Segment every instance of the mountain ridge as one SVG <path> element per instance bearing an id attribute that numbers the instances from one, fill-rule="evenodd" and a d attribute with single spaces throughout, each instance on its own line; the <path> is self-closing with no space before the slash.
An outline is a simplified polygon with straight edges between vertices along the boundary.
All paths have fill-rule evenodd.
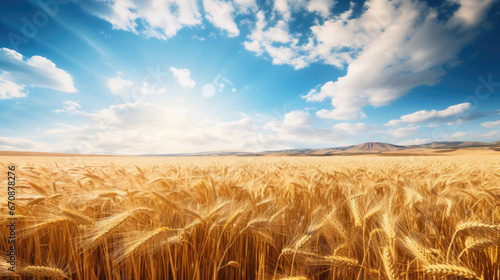
<path id="1" fill-rule="evenodd" d="M 438 150 L 438 152 L 443 152 L 439 150 L 452 150 L 476 148 L 491 149 L 500 151 L 500 141 L 493 142 L 489 143 L 473 141 L 434 141 L 434 142 L 412 145 L 398 145 L 381 142 L 366 142 L 355 145 L 328 148 L 310 149 L 299 149 L 269 150 L 268 151 L 256 152 L 226 151 L 219 151 L 195 153 L 160 154 L 151 154 L 145 156 L 225 156 L 229 155 L 242 156 L 256 156 L 279 155 L 306 155 L 317 156 L 340 155 L 350 155 L 375 154 L 389 152 L 405 151 L 408 152 L 415 151 L 422 149 Z"/>
<path id="2" fill-rule="evenodd" d="M 482 150 L 495 152 L 500 152 L 500 141 L 490 143 L 473 141 L 435 141 L 427 143 L 414 145 L 398 145 L 381 142 L 366 142 L 354 145 L 328 148 L 308 149 L 309 148 L 297 149 L 271 150 L 259 152 L 225 151 L 215 151 L 192 153 L 151 154 L 135 155 L 111 155 L 54 153 L 40 152 L 16 151 L 0 151 L 0 156 L 323 156 L 346 155 L 362 155 L 366 154 L 393 155 L 442 155 L 450 152 L 468 150 Z"/>

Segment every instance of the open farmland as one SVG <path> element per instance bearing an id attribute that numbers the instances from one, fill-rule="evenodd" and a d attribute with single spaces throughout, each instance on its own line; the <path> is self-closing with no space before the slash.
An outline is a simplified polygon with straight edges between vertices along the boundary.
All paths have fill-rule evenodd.
<path id="1" fill-rule="evenodd" d="M 6 174 L 9 165 L 16 165 L 17 191 L 16 195 L 17 239 L 17 268 L 15 274 L 7 269 L 7 260 L 1 261 L 0 276 L 10 279 L 145 279 L 438 279 L 500 279 L 500 157 L 492 155 L 465 156 L 400 157 L 355 156 L 349 157 L 223 157 L 173 158 L 135 157 L 1 157 L 0 170 Z M 0 250 L 5 260 L 9 246 L 6 236 L 8 220 L 6 191 L 2 191 L 2 201 Z"/>

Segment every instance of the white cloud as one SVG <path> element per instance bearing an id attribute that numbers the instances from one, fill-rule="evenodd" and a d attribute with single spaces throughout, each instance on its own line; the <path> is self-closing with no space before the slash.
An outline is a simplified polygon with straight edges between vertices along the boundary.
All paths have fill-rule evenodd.
<path id="1" fill-rule="evenodd" d="M 410 124 L 426 122 L 444 122 L 448 121 L 452 118 L 456 118 L 461 116 L 470 111 L 472 107 L 472 103 L 460 103 L 460 104 L 449 106 L 448 108 L 439 111 L 435 110 L 429 110 L 431 111 L 423 110 L 419 111 L 409 114 L 401 116 L 400 119 L 395 119 L 391 120 L 384 125 L 389 126 L 397 126 L 405 123 Z"/>
<path id="2" fill-rule="evenodd" d="M 28 92 L 25 87 L 35 87 L 48 88 L 64 92 L 73 93 L 77 92 L 73 82 L 72 76 L 65 71 L 56 67 L 56 64 L 44 57 L 40 56 L 33 56 L 27 59 L 21 54 L 13 50 L 6 48 L 0 48 L 0 99 L 18 98 L 27 96 Z"/>
<path id="3" fill-rule="evenodd" d="M 472 108 L 472 104 L 467 102 L 468 103 L 463 103 L 451 106 L 443 110 L 437 112 L 437 116 L 443 118 L 451 117 L 452 116 L 456 116 L 464 113 L 468 111 Z"/>
<path id="4" fill-rule="evenodd" d="M 54 146 L 58 151 L 82 153 L 148 154 L 153 153 L 173 153 L 229 150 L 248 151 L 259 151 L 309 146 L 313 143 L 323 146 L 331 146 L 332 142 L 344 137 L 344 133 L 328 128 L 317 128 L 309 112 L 297 110 L 286 113 L 281 119 L 277 120 L 273 116 L 257 115 L 252 116 L 244 115 L 235 121 L 223 121 L 207 118 L 205 114 L 197 115 L 197 110 L 190 108 L 169 107 L 145 102 L 124 103 L 110 106 L 101 110 L 91 113 L 83 111 L 76 104 L 64 102 L 66 111 L 71 112 L 75 111 L 87 121 L 86 125 L 78 126 L 60 124 L 56 127 L 45 131 L 45 136 L 57 139 Z M 205 119 L 197 118 L 201 116 Z"/>
<path id="5" fill-rule="evenodd" d="M 103 1 L 96 1 L 80 1 L 79 3 L 86 11 L 111 23 L 114 29 L 123 30 L 163 40 L 166 40 L 174 36 L 183 28 L 188 27 L 200 26 L 202 23 L 202 14 L 199 9 L 202 3 L 205 16 L 209 22 L 219 29 L 226 31 L 229 37 L 234 37 L 239 35 L 239 29 L 234 19 L 237 14 L 246 14 L 257 11 L 258 7 L 255 0 L 236 0 L 232 1 L 210 0 L 125 0 Z M 324 5 L 317 3 L 311 7 L 316 10 L 322 10 Z"/>
<path id="6" fill-rule="evenodd" d="M 267 31 L 263 32 L 262 37 L 272 42 L 285 43 L 289 43 L 292 39 L 291 35 L 289 33 L 288 27 L 286 22 L 282 20 L 279 20 L 274 27 L 270 27 Z"/>
<path id="7" fill-rule="evenodd" d="M 310 125 L 313 122 L 310 113 L 305 111 L 300 110 L 297 110 L 286 113 L 281 120 L 276 120 L 268 122 L 264 125 L 264 128 L 277 132 L 284 135 L 293 135 L 295 134 L 300 135 L 299 131 L 304 132 L 308 131 L 311 128 Z"/>
<path id="8" fill-rule="evenodd" d="M 107 80 L 107 84 L 112 94 L 125 94 L 128 90 L 129 92 L 134 85 L 134 82 L 125 79 L 119 76 L 118 76 L 114 78 L 108 78 Z"/>
<path id="9" fill-rule="evenodd" d="M 481 126 L 489 128 L 494 128 L 492 127 L 500 126 L 500 120 L 496 120 L 498 121 L 492 121 L 481 123 Z"/>
<path id="10" fill-rule="evenodd" d="M 275 0 L 274 3 L 274 9 L 287 21 L 291 19 L 292 12 L 295 12 L 301 10 L 305 10 L 311 13 L 317 13 L 324 17 L 328 17 L 330 14 L 330 10 L 335 4 L 335 0 L 311 0 L 307 1 L 301 0 Z"/>
<path id="11" fill-rule="evenodd" d="M 149 37 L 167 39 L 175 35 L 181 28 L 201 25 L 203 16 L 216 27 L 224 31 L 231 37 L 240 36 L 241 26 L 250 22 L 251 14 L 255 14 L 254 25 L 244 44 L 245 49 L 260 56 L 270 57 L 274 65 L 289 65 L 299 70 L 313 63 L 325 63 L 341 69 L 347 66 L 347 74 L 334 81 L 327 82 L 318 91 L 314 90 L 303 97 L 312 102 L 331 98 L 333 109 L 318 111 L 318 117 L 346 120 L 352 120 L 363 116 L 362 108 L 369 105 L 384 106 L 403 96 L 415 87 L 423 85 L 435 85 L 445 73 L 444 65 L 450 66 L 457 61 L 459 51 L 472 39 L 478 25 L 484 18 L 493 0 L 450 0 L 458 4 L 459 8 L 452 16 L 446 19 L 437 18 L 443 6 L 431 7 L 423 1 L 381 0 L 367 0 L 361 14 L 353 16 L 353 6 L 337 16 L 330 12 L 337 2 L 333 0 L 277 0 L 272 3 L 272 11 L 261 11 L 255 0 L 205 0 L 199 1 L 191 0 L 118 0 L 114 1 L 99 1 L 93 5 L 83 4 L 88 10 L 113 24 L 114 28 L 143 34 Z M 300 33 L 290 30 L 293 15 L 299 13 L 312 17 L 313 24 Z M 199 2 L 203 4 L 204 15 L 200 13 Z M 245 18 L 237 23 L 237 18 L 243 14 Z"/>
<path id="12" fill-rule="evenodd" d="M 423 2 L 405 1 L 371 0 L 366 2 L 366 10 L 359 18 L 352 18 L 342 15 L 311 28 L 318 42 L 311 52 L 311 55 L 316 55 L 317 59 L 328 61 L 329 56 L 334 65 L 348 64 L 347 74 L 334 81 L 326 82 L 319 91 L 314 90 L 304 97 L 309 101 L 322 101 L 327 98 L 331 99 L 333 109 L 329 111 L 324 110 L 317 113 L 319 117 L 347 120 L 362 117 L 362 107 L 369 105 L 377 107 L 386 105 L 405 95 L 413 88 L 422 85 L 434 86 L 445 73 L 442 66 L 456 61 L 458 53 L 469 40 L 473 34 L 482 14 L 490 7 L 491 1 L 482 1 L 472 6 L 468 0 L 460 1 L 461 7 L 448 21 L 439 19 L 437 8 L 432 8 Z M 463 25 L 464 15 L 474 15 L 465 17 L 473 19 L 474 24 Z"/>
<path id="13" fill-rule="evenodd" d="M 22 138 L 18 138 L 4 137 L 0 136 L 0 150 L 11 151 L 35 151 L 42 152 L 49 151 L 50 149 L 48 144 L 43 142 L 39 142 L 27 139 Z"/>
<path id="14" fill-rule="evenodd" d="M 495 0 L 450 0 L 450 2 L 454 2 L 460 5 L 459 9 L 454 13 L 453 17 L 450 21 L 450 25 L 465 25 L 461 28 L 467 28 L 471 26 L 474 26 L 481 22 L 485 17 L 487 11 L 484 7 L 489 7 Z"/>
<path id="15" fill-rule="evenodd" d="M 399 144 L 397 145 L 409 145 L 407 146 L 414 145 L 419 145 L 428 143 L 432 142 L 432 139 L 430 138 L 415 138 L 417 139 L 412 139 L 397 143 Z"/>
<path id="16" fill-rule="evenodd" d="M 195 81 L 191 79 L 191 73 L 189 69 L 178 69 L 173 67 L 169 67 L 170 70 L 177 79 L 180 85 L 185 88 L 192 88 L 196 85 Z"/>
<path id="17" fill-rule="evenodd" d="M 254 28 L 250 35 L 247 36 L 249 40 L 244 42 L 244 47 L 249 51 L 254 52 L 259 55 L 266 53 L 272 58 L 272 63 L 278 65 L 288 64 L 294 66 L 295 69 L 303 68 L 309 65 L 309 63 L 301 53 L 301 49 L 297 45 L 299 41 L 297 37 L 290 34 L 288 23 L 283 20 L 278 20 L 274 26 L 268 26 L 268 22 L 266 20 L 264 11 L 259 11 L 256 15 L 257 20 Z"/>
<path id="18" fill-rule="evenodd" d="M 483 138 L 487 138 L 497 135 L 499 131 L 497 130 L 492 130 L 494 131 L 490 131 L 483 134 L 479 134 L 479 137 Z"/>
<path id="19" fill-rule="evenodd" d="M 128 80 L 121 77 L 123 75 L 122 71 L 117 73 L 118 76 L 113 78 L 108 78 L 107 81 L 108 88 L 110 89 L 110 92 L 116 95 L 130 95 L 134 94 L 149 95 L 158 95 L 163 93 L 167 90 L 164 88 L 154 88 L 148 83 L 144 81 L 141 85 L 137 85 L 132 81 Z"/>
<path id="20" fill-rule="evenodd" d="M 333 126 L 333 128 L 342 131 L 346 132 L 350 134 L 353 134 L 361 132 L 370 131 L 377 129 L 377 126 L 373 125 L 370 125 L 362 123 L 347 123 L 343 122 L 345 123 L 340 123 Z"/>
<path id="21" fill-rule="evenodd" d="M 59 109 L 54 111 L 56 113 L 64 113 L 73 114 L 77 114 L 81 113 L 80 110 L 81 107 L 79 103 L 75 101 L 64 101 L 63 104 L 64 104 L 64 108 L 63 109 Z"/>
<path id="22" fill-rule="evenodd" d="M 274 2 L 274 9 L 280 13 L 286 20 L 290 19 L 290 8 L 289 4 L 287 0 L 277 0 L 275 1 Z"/>
<path id="23" fill-rule="evenodd" d="M 317 12 L 324 17 L 328 17 L 330 14 L 330 9 L 334 6 L 335 2 L 332 0 L 311 0 L 307 3 L 307 7 L 306 7 L 309 12 Z"/>
<path id="24" fill-rule="evenodd" d="M 14 83 L 7 80 L 6 81 L 2 81 L 1 76 L 0 74 L 0 99 L 6 99 L 17 98 L 26 97 L 29 91 L 25 91 L 24 86 L 18 85 Z"/>
<path id="25" fill-rule="evenodd" d="M 245 13 L 257 10 L 258 7 L 256 1 L 254 0 L 234 0 L 235 5 L 238 7 L 238 11 Z"/>
<path id="26" fill-rule="evenodd" d="M 273 132 L 273 138 L 279 142 L 292 142 L 306 144 L 306 143 L 317 142 L 330 143 L 333 141 L 341 139 L 345 137 L 345 133 L 338 133 L 332 129 L 318 127 L 314 125 L 314 121 L 309 112 L 301 110 L 295 110 L 285 114 L 282 119 L 270 121 L 263 125 L 263 129 L 268 130 Z"/>
<path id="27" fill-rule="evenodd" d="M 499 131 L 495 130 L 491 131 L 490 131 L 483 133 L 481 133 L 470 131 L 465 132 L 461 131 L 456 132 L 450 135 L 446 134 L 440 136 L 439 138 L 442 140 L 461 140 L 468 141 L 472 139 L 476 139 L 481 140 L 490 138 L 498 134 Z"/>
<path id="28" fill-rule="evenodd" d="M 181 130 L 186 127 L 189 127 L 189 121 L 190 110 L 175 109 L 144 102 L 136 101 L 138 102 L 112 105 L 95 113 L 86 113 L 86 115 L 94 120 L 100 126 L 112 125 L 115 128 L 136 130 L 149 129 L 176 130 Z"/>
<path id="29" fill-rule="evenodd" d="M 391 135 L 396 139 L 398 139 L 406 137 L 418 133 L 419 129 L 420 126 L 409 126 L 405 127 L 401 127 L 396 129 L 391 129 L 385 132 L 388 134 Z"/>
<path id="30" fill-rule="evenodd" d="M 143 81 L 140 91 L 143 95 L 158 95 L 163 93 L 167 90 L 164 88 L 154 88 L 149 85 L 149 83 Z"/>
<path id="31" fill-rule="evenodd" d="M 470 134 L 471 133 L 465 133 L 467 132 L 458 131 L 460 132 L 456 132 L 448 136 L 448 138 L 462 138 Z"/>
<path id="32" fill-rule="evenodd" d="M 229 37 L 235 37 L 239 35 L 239 30 L 234 20 L 235 9 L 232 3 L 223 1 L 215 0 L 203 0 L 203 4 L 206 14 L 206 18 L 216 27 L 226 31 Z"/>
<path id="33" fill-rule="evenodd" d="M 283 123 L 285 126 L 294 127 L 299 127 L 307 125 L 311 123 L 312 121 L 310 114 L 308 112 L 299 110 L 295 110 L 285 114 L 284 118 Z"/>
<path id="34" fill-rule="evenodd" d="M 165 40 L 177 34 L 178 31 L 185 27 L 189 27 L 201 24 L 201 16 L 198 5 L 196 0 L 117 0 L 113 1 L 79 2 L 83 7 L 91 13 L 111 23 L 115 29 L 124 30 L 136 33 L 141 33 L 147 37 L 153 37 Z"/>

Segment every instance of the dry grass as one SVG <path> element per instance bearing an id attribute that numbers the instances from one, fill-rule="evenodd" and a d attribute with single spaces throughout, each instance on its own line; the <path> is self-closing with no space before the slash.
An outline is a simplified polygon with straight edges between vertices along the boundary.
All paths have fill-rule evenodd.
<path id="1" fill-rule="evenodd" d="M 7 170 L 7 165 L 13 163 L 17 166 L 18 268 L 16 275 L 7 271 L 4 259 L 0 266 L 0 277 L 11 279 L 271 279 L 413 279 L 483 279 L 500 280 L 500 161 L 497 156 L 397 157 L 359 157 L 305 158 L 83 158 L 1 158 L 0 170 Z M 8 249 L 6 215 L 1 216 L 0 255 L 3 259 Z M 6 192 L 2 192 L 1 208 L 6 209 Z"/>

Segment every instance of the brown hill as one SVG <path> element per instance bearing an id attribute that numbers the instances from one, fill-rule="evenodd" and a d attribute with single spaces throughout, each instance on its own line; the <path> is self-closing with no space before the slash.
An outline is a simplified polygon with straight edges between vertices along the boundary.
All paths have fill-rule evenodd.
<path id="1" fill-rule="evenodd" d="M 380 152 L 384 151 L 400 149 L 405 148 L 404 146 L 400 146 L 386 143 L 378 142 L 367 142 L 360 144 L 356 145 L 349 149 L 346 149 L 346 151 L 350 151 L 352 152 L 356 151 L 361 152 Z"/>
<path id="2" fill-rule="evenodd" d="M 500 152 L 500 141 L 489 143 L 470 141 L 466 142 L 456 141 L 450 141 L 446 142 L 434 142 L 418 145 L 404 146 L 378 142 L 368 142 L 356 145 L 332 148 L 312 149 L 291 149 L 275 151 L 251 152 L 225 151 L 220 151 L 196 153 L 160 154 L 152 154 L 144 156 L 320 156 L 343 155 L 361 155 L 365 154 L 392 155 L 427 155 L 443 154 L 458 151 L 471 151 L 478 150 L 491 151 L 496 153 Z M 89 155 L 75 154 L 53 153 L 32 152 L 0 151 L 0 156 L 105 156 L 103 155 Z"/>

